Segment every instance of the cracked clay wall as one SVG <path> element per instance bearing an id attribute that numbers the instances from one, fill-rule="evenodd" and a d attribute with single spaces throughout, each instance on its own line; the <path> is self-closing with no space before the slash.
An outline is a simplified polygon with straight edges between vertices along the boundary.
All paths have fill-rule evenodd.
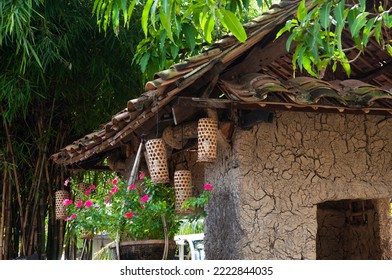
<path id="1" fill-rule="evenodd" d="M 215 194 L 207 208 L 208 216 L 206 222 L 206 258 L 211 259 L 316 259 L 317 213 L 317 204 L 327 201 L 336 201 L 346 199 L 384 199 L 392 197 L 392 146 L 390 142 L 392 138 L 392 120 L 381 116 L 287 112 L 277 112 L 273 122 L 257 124 L 249 130 L 236 129 L 230 146 L 222 140 L 218 144 L 218 159 L 216 163 L 206 166 L 206 180 L 215 185 Z M 382 232 L 389 232 L 390 221 L 387 216 L 383 221 Z M 390 237 L 386 236 L 382 241 L 389 251 L 390 245 Z"/>

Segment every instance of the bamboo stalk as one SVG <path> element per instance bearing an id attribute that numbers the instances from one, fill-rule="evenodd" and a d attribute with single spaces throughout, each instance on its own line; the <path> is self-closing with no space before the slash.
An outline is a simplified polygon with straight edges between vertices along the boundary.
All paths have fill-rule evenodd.
<path id="1" fill-rule="evenodd" d="M 33 226 L 31 222 L 28 229 L 28 221 L 30 222 L 32 221 L 30 220 L 35 218 L 34 213 L 34 208 L 33 210 L 33 214 L 30 215 L 31 218 L 29 219 L 30 210 L 32 202 L 34 199 L 36 193 L 37 193 L 36 189 L 37 189 L 36 179 L 39 175 L 37 174 L 38 170 L 38 167 L 42 164 L 40 164 L 42 160 L 40 157 L 36 163 L 36 166 L 33 179 L 27 200 L 27 202 L 25 208 L 24 224 L 22 226 L 22 231 L 26 232 L 26 241 L 27 255 L 31 255 L 30 251 L 31 243 L 30 245 L 31 239 L 32 241 L 30 234 L 31 236 Z"/>
<path id="2" fill-rule="evenodd" d="M 35 243 L 36 231 L 37 216 L 33 213 L 32 217 L 33 217 L 32 225 L 31 227 L 32 229 L 28 236 L 29 240 L 28 241 L 27 255 L 32 255 L 34 253 L 33 251 Z"/>
<path id="3" fill-rule="evenodd" d="M 6 196 L 7 192 L 6 191 L 7 171 L 7 163 L 5 160 L 4 165 L 3 176 L 3 180 L 2 187 L 3 185 L 2 194 L 1 208 L 0 233 L 0 260 L 2 260 L 4 259 L 3 248 L 3 240 L 5 216 L 6 200 Z"/>
<path id="4" fill-rule="evenodd" d="M 8 173 L 8 179 L 5 186 L 7 195 L 6 199 L 5 208 L 6 213 L 5 216 L 5 232 L 9 234 L 5 234 L 4 247 L 4 259 L 8 259 L 9 257 L 11 234 L 12 230 L 11 229 L 11 213 L 12 187 L 10 179 L 10 175 Z"/>
<path id="5" fill-rule="evenodd" d="M 24 213 L 22 201 L 21 197 L 20 187 L 17 170 L 17 164 L 16 166 L 15 156 L 13 151 L 11 139 L 7 122 L 4 119 L 4 122 L 3 122 L 6 134 L 7 144 L 9 155 L 11 157 L 12 165 L 12 170 L 14 175 L 14 179 L 18 204 L 19 208 L 19 209 L 20 222 L 22 226 L 24 223 L 24 217 L 23 213 Z M 26 251 L 25 244 L 25 232 L 23 228 L 21 230 L 22 238 L 21 243 L 21 247 L 22 255 L 25 255 Z"/>

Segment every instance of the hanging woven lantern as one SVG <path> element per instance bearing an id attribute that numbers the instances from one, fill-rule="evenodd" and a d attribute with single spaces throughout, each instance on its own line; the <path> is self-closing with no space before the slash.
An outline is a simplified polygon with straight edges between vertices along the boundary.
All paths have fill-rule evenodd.
<path id="1" fill-rule="evenodd" d="M 89 189 L 89 185 L 87 183 L 81 182 L 79 185 L 79 189 L 80 193 L 84 193 L 83 194 Z"/>
<path id="2" fill-rule="evenodd" d="M 203 118 L 198 120 L 198 157 L 197 162 L 211 163 L 215 161 L 217 156 L 217 137 L 218 121 L 214 119 L 210 118 Z"/>
<path id="3" fill-rule="evenodd" d="M 151 182 L 155 184 L 162 183 L 169 183 L 170 179 L 169 178 L 168 166 L 167 161 L 167 154 L 165 146 L 163 139 L 152 139 L 147 141 L 145 145 L 147 154 L 147 160 L 151 178 Z"/>
<path id="4" fill-rule="evenodd" d="M 69 195 L 68 191 L 62 190 L 58 190 L 60 191 L 56 191 L 55 196 L 55 208 L 56 220 L 64 220 L 67 216 L 66 207 L 63 203 L 65 199 L 69 199 Z"/>
<path id="5" fill-rule="evenodd" d="M 184 213 L 184 215 L 186 211 L 181 210 L 181 207 L 184 201 L 191 197 L 192 193 L 192 176 L 190 171 L 188 170 L 179 170 L 174 172 L 174 184 L 175 198 L 175 202 L 176 212 L 179 213 Z"/>

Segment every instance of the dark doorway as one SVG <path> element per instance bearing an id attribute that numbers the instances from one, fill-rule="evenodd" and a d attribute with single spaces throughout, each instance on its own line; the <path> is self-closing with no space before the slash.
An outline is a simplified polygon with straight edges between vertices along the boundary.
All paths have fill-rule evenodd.
<path id="1" fill-rule="evenodd" d="M 381 259 L 382 250 L 380 247 L 380 220 L 374 205 L 373 200 L 342 200 L 338 201 L 329 201 L 318 204 L 317 211 L 317 216 L 318 230 L 316 240 L 316 251 L 317 259 L 341 259 L 345 260 L 376 259 Z"/>

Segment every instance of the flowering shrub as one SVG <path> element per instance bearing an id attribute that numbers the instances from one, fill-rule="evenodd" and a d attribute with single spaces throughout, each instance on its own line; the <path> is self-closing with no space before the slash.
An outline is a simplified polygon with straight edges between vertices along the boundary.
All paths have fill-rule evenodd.
<path id="1" fill-rule="evenodd" d="M 164 223 L 166 226 L 169 237 L 173 237 L 177 231 L 180 225 L 179 218 L 175 212 L 174 189 L 166 184 L 152 184 L 150 178 L 141 173 L 139 177 L 141 187 L 137 187 L 133 184 L 129 186 L 126 181 L 116 178 L 100 186 L 90 186 L 88 190 L 83 193 L 74 190 L 75 201 L 69 200 L 64 200 L 64 204 L 67 208 L 68 217 L 66 219 L 68 228 L 79 232 L 87 231 L 91 233 L 106 232 L 111 238 L 115 239 L 117 234 L 120 233 L 120 239 L 164 239 Z M 74 185 L 72 178 L 70 182 Z"/>
<path id="2" fill-rule="evenodd" d="M 209 184 L 205 184 L 203 188 L 203 192 L 197 197 L 191 197 L 183 202 L 182 207 L 183 210 L 189 210 L 189 209 L 193 211 L 197 209 L 203 209 L 206 204 L 208 203 L 212 196 L 213 187 Z M 196 216 L 196 218 L 200 218 L 200 216 L 205 216 L 205 212 L 203 210 L 201 214 Z"/>

